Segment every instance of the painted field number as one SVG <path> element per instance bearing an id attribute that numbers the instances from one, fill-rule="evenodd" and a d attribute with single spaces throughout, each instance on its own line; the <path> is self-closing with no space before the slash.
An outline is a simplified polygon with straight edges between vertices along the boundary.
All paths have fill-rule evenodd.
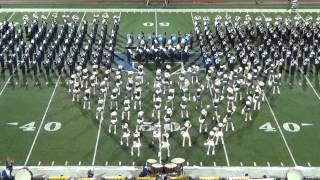
<path id="1" fill-rule="evenodd" d="M 155 25 L 155 23 L 151 22 L 145 22 L 144 21 L 143 26 L 147 27 L 151 27 Z M 163 27 L 167 27 L 171 25 L 170 24 L 169 22 L 159 22 L 158 25 Z"/>
<path id="2" fill-rule="evenodd" d="M 44 126 L 44 128 L 46 131 L 50 131 L 51 132 L 56 131 L 62 128 L 60 127 L 62 126 L 60 122 L 50 122 L 48 123 Z"/>
<path id="3" fill-rule="evenodd" d="M 143 23 L 143 26 L 150 27 L 150 26 L 154 26 L 154 23 L 152 22 L 147 22 Z"/>
<path id="4" fill-rule="evenodd" d="M 283 129 L 284 129 L 289 132 L 299 132 L 301 128 L 300 127 L 298 124 L 290 122 L 285 123 L 283 125 Z"/>
<path id="5" fill-rule="evenodd" d="M 19 127 L 21 129 L 23 130 L 21 131 L 35 131 L 36 127 L 35 126 L 35 122 L 32 122 L 28 123 Z"/>
<path id="6" fill-rule="evenodd" d="M 271 123 L 269 122 L 266 123 L 259 127 L 260 130 L 264 130 L 265 132 L 269 132 L 276 131 L 276 129 L 272 127 Z"/>
<path id="7" fill-rule="evenodd" d="M 49 122 L 44 125 L 44 130 L 47 131 L 52 132 L 57 131 L 61 129 L 62 125 L 60 122 Z M 36 129 L 35 122 L 31 122 L 26 124 L 25 124 L 19 127 L 22 131 L 35 131 Z"/>
<path id="8" fill-rule="evenodd" d="M 286 131 L 291 132 L 299 132 L 301 129 L 301 126 L 304 126 L 311 126 L 312 124 L 301 123 L 301 125 L 298 124 L 293 122 L 286 122 L 282 124 L 282 128 Z M 266 123 L 259 127 L 259 129 L 264 131 L 267 132 L 275 132 L 276 130 L 276 128 L 272 127 L 272 126 L 271 122 L 266 122 Z"/>

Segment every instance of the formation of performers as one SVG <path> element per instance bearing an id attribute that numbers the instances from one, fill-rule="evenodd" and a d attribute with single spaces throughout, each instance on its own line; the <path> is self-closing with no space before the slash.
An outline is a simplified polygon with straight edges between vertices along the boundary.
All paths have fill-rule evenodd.
<path id="1" fill-rule="evenodd" d="M 0 28 L 1 33 L 0 48 L 0 67 L 2 72 L 8 71 L 11 77 L 14 73 L 18 79 L 19 73 L 24 79 L 24 81 L 27 85 L 27 79 L 24 75 L 32 73 L 35 82 L 38 83 L 37 78 L 39 73 L 44 72 L 48 83 L 52 73 L 57 72 L 56 74 L 60 75 L 64 72 L 69 76 L 75 73 L 75 68 L 78 66 L 85 70 L 88 66 L 102 66 L 106 67 L 111 66 L 114 59 L 114 54 L 120 19 L 118 16 L 113 17 L 114 20 L 112 32 L 108 35 L 109 17 L 107 14 L 103 15 L 101 24 L 100 33 L 98 32 L 99 20 L 99 16 L 95 15 L 92 22 L 88 22 L 84 16 L 83 22 L 79 25 L 79 17 L 75 15 L 71 17 L 68 15 L 63 15 L 63 21 L 61 25 L 57 21 L 58 14 L 54 13 L 51 18 L 43 15 L 40 17 L 35 13 L 31 19 L 27 16 L 23 17 L 23 23 L 19 27 L 13 22 L 9 22 L 6 18 Z M 52 25 L 47 25 L 50 19 Z M 88 27 L 92 27 L 91 31 Z"/>
<path id="2" fill-rule="evenodd" d="M 129 64 L 133 60 L 140 62 L 144 62 L 148 63 L 149 62 L 154 63 L 158 67 L 166 60 L 173 62 L 176 61 L 184 62 L 185 63 L 189 61 L 189 57 L 193 48 L 193 37 L 192 32 L 184 34 L 178 33 L 177 35 L 175 34 L 168 36 L 166 32 L 162 35 L 156 35 L 153 31 L 152 35 L 147 36 L 142 31 L 137 37 L 137 43 L 135 43 L 135 35 L 132 33 L 128 35 L 127 51 L 126 53 Z"/>
<path id="3" fill-rule="evenodd" d="M 133 34 L 129 35 L 127 51 L 128 63 L 133 58 L 139 62 L 144 61 L 154 62 L 156 69 L 152 82 L 144 80 L 147 75 L 144 67 L 140 62 L 136 68 L 130 72 L 121 65 L 115 65 L 115 50 L 120 23 L 120 16 L 113 16 L 112 32 L 108 33 L 109 17 L 105 14 L 101 23 L 101 32 L 98 33 L 99 21 L 96 15 L 91 23 L 84 17 L 82 23 L 78 23 L 79 17 L 75 16 L 69 17 L 64 15 L 61 27 L 57 20 L 57 13 L 51 17 L 51 25 L 48 25 L 47 17 L 34 15 L 31 21 L 25 15 L 23 24 L 18 27 L 12 22 L 5 20 L 0 27 L 0 67 L 2 72 L 6 71 L 13 77 L 31 73 L 36 81 L 39 72 L 44 73 L 48 82 L 52 73 L 60 75 L 64 72 L 69 77 L 68 88 L 74 102 L 81 102 L 85 110 L 96 109 L 96 119 L 101 123 L 106 119 L 108 133 L 117 135 L 117 127 L 121 127 L 120 145 L 131 145 L 131 154 L 140 156 L 141 140 L 141 134 L 147 124 L 151 127 L 153 139 L 150 143 L 159 145 L 159 157 L 164 148 L 170 157 L 170 139 L 174 137 L 174 131 L 180 131 L 182 139 L 182 147 L 192 146 L 190 129 L 196 125 L 198 133 L 207 136 L 204 144 L 207 149 L 207 155 L 214 155 L 216 146 L 224 143 L 223 134 L 228 131 L 236 131 L 233 123 L 236 110 L 243 115 L 244 122 L 252 121 L 252 114 L 259 111 L 267 90 L 271 89 L 273 94 L 280 94 L 281 78 L 284 73 L 288 73 L 292 78 L 298 74 L 305 75 L 312 73 L 318 75 L 320 68 L 320 57 L 318 48 L 320 41 L 320 17 L 314 21 L 311 16 L 303 20 L 300 16 L 281 18 L 256 17 L 254 21 L 248 14 L 243 20 L 238 16 L 233 20 L 229 15 L 224 18 L 217 16 L 213 21 L 208 17 L 194 16 L 195 41 L 191 33 L 172 37 L 151 35 L 150 39 L 141 33 L 137 47 L 135 46 Z M 189 62 L 189 55 L 195 45 L 200 47 L 202 62 Z M 184 67 L 174 72 L 169 64 L 165 66 L 163 60 L 174 59 L 184 62 Z M 152 112 L 145 112 L 145 105 L 154 105 Z M 151 91 L 153 96 L 146 99 L 142 98 L 145 93 Z M 149 120 L 145 121 L 146 114 L 151 115 L 153 124 L 148 124 Z M 132 120 L 132 112 L 137 116 L 136 122 Z M 200 115 L 195 119 L 191 119 L 195 114 Z M 203 101 L 209 96 L 210 102 Z M 194 104 L 197 109 L 190 109 Z M 178 123 L 180 128 L 175 128 Z M 88 30 L 89 26 L 93 28 Z"/>

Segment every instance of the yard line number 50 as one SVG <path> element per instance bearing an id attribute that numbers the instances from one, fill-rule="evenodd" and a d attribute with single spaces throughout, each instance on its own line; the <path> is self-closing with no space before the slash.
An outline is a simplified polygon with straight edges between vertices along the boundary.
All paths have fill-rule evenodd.
<path id="1" fill-rule="evenodd" d="M 44 125 L 44 130 L 47 131 L 51 132 L 58 131 L 60 128 L 61 130 L 62 124 L 59 122 L 49 122 Z M 23 131 L 35 131 L 36 129 L 35 122 L 31 122 L 26 124 L 25 124 L 19 127 Z"/>
<path id="2" fill-rule="evenodd" d="M 284 122 L 282 126 L 284 130 L 288 131 L 289 132 L 299 132 L 301 129 L 300 125 L 296 123 L 290 122 Z M 259 127 L 260 130 L 264 130 L 266 132 L 272 132 L 276 131 L 276 128 L 272 127 L 271 122 L 268 122 Z"/>

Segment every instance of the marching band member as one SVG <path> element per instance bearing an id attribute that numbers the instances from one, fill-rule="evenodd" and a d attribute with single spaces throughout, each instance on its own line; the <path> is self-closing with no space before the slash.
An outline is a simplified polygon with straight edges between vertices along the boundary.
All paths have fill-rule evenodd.
<path id="1" fill-rule="evenodd" d="M 250 120 L 251 122 L 252 118 L 252 97 L 250 96 L 248 96 L 246 100 L 244 108 L 242 110 L 242 114 L 245 114 L 245 122 L 247 122 L 247 120 Z"/>
<path id="2" fill-rule="evenodd" d="M 199 131 L 199 133 L 202 133 L 202 126 L 204 126 L 205 130 L 203 131 L 207 132 L 207 129 L 208 125 L 206 121 L 207 121 L 207 116 L 208 114 L 206 109 L 202 109 L 201 112 L 200 117 L 199 115 L 199 120 L 198 120 L 200 124 Z"/>
<path id="3" fill-rule="evenodd" d="M 153 144 L 156 142 L 154 141 L 158 141 L 160 144 L 161 140 L 161 130 L 160 126 L 162 126 L 158 123 L 157 122 L 154 126 L 153 134 L 152 143 Z"/>
<path id="4" fill-rule="evenodd" d="M 100 98 L 99 98 L 97 107 L 96 112 L 96 120 L 99 120 L 99 115 L 100 117 L 100 121 L 104 120 L 103 119 L 104 109 L 104 100 Z"/>
<path id="5" fill-rule="evenodd" d="M 162 151 L 162 149 L 167 149 L 167 156 L 170 157 L 170 145 L 169 138 L 169 134 L 165 129 L 164 133 L 162 133 L 161 147 L 160 151 Z"/>
<path id="6" fill-rule="evenodd" d="M 137 122 L 136 129 L 141 129 L 142 124 L 143 126 L 144 118 L 144 111 L 140 110 L 138 113 L 137 118 Z"/>
<path id="7" fill-rule="evenodd" d="M 93 92 L 93 95 L 97 94 L 96 93 L 96 89 L 97 79 L 95 78 L 98 78 L 94 75 L 90 76 L 90 86 Z"/>
<path id="8" fill-rule="evenodd" d="M 194 101 L 196 102 L 196 109 L 198 109 L 200 105 L 200 108 L 202 108 L 202 92 L 204 88 L 203 84 L 202 87 L 200 87 L 196 89 L 196 93 L 194 97 Z"/>
<path id="9" fill-rule="evenodd" d="M 121 71 L 119 70 L 117 70 L 116 73 L 115 79 L 116 78 L 115 82 L 118 92 L 117 90 L 119 96 L 121 91 L 122 80 Z"/>
<path id="10" fill-rule="evenodd" d="M 79 83 L 75 83 L 73 91 L 73 95 L 72 100 L 74 103 L 75 99 L 78 103 L 80 100 L 80 87 Z"/>
<path id="11" fill-rule="evenodd" d="M 209 134 L 208 138 L 204 145 L 208 146 L 207 153 L 208 156 L 210 153 L 210 150 L 212 146 L 212 153 L 210 154 L 214 155 L 215 155 L 215 133 L 214 131 L 210 131 Z"/>
<path id="12" fill-rule="evenodd" d="M 232 116 L 233 112 L 234 112 L 232 108 L 228 108 L 227 113 L 223 121 L 224 124 L 226 124 L 225 129 L 226 133 L 229 129 L 230 126 L 232 131 L 236 130 L 235 129 L 232 121 Z"/>
<path id="13" fill-rule="evenodd" d="M 127 115 L 127 119 L 129 122 L 130 118 L 130 99 L 126 96 L 124 100 L 123 105 L 124 109 L 122 113 L 122 119 L 123 121 L 126 113 Z"/>
<path id="14" fill-rule="evenodd" d="M 171 122 L 172 120 L 172 113 L 173 113 L 171 109 L 172 108 L 168 108 L 167 110 L 166 108 L 166 114 L 164 116 L 164 127 L 166 130 L 170 130 L 170 132 L 173 132 L 173 127 Z"/>
<path id="15" fill-rule="evenodd" d="M 179 79 L 178 84 L 180 89 L 182 89 L 183 86 L 185 82 L 185 75 L 186 71 L 183 69 L 185 68 L 183 68 L 180 73 L 179 75 Z"/>
<path id="16" fill-rule="evenodd" d="M 141 93 L 142 91 L 141 86 L 139 86 L 135 88 L 134 93 L 134 109 L 136 109 L 137 105 L 138 102 L 139 108 L 140 111 L 142 107 L 142 100 L 141 102 L 142 93 Z"/>
<path id="17" fill-rule="evenodd" d="M 115 104 L 115 109 L 118 110 L 118 89 L 116 88 L 115 87 L 112 91 L 111 96 L 110 109 L 112 109 Z"/>
<path id="18" fill-rule="evenodd" d="M 157 113 L 157 119 L 160 119 L 161 113 L 161 104 L 162 100 L 161 95 L 161 90 L 162 89 L 158 88 L 155 93 L 154 98 L 154 108 L 152 112 L 152 117 L 155 117 L 155 113 Z"/>
<path id="19" fill-rule="evenodd" d="M 170 88 L 170 84 L 171 86 L 172 82 L 170 78 L 171 78 L 171 75 L 169 71 L 165 71 L 164 75 L 163 88 L 163 94 L 166 94 L 166 90 L 169 90 Z M 168 64 L 167 66 L 169 66 Z"/>
<path id="20" fill-rule="evenodd" d="M 220 138 L 221 143 L 224 144 L 223 135 L 223 127 L 224 127 L 223 123 L 218 123 L 218 127 L 216 127 L 216 138 L 215 145 L 217 145 L 219 141 Z"/>
<path id="21" fill-rule="evenodd" d="M 122 126 L 123 133 L 120 140 L 120 145 L 123 145 L 123 139 L 127 140 L 126 141 L 126 146 L 130 145 L 129 144 L 130 131 L 127 123 L 124 123 Z"/>
<path id="22" fill-rule="evenodd" d="M 174 103 L 173 103 L 175 95 L 175 89 L 171 88 L 170 90 L 169 88 L 169 93 L 167 97 L 166 106 L 165 104 L 165 109 L 167 109 L 169 103 L 170 105 L 171 103 L 171 108 L 173 111 L 173 107 Z"/>
<path id="23" fill-rule="evenodd" d="M 219 98 L 215 98 L 213 101 L 213 111 L 214 115 L 212 117 L 213 120 L 217 119 L 216 120 L 218 123 L 219 121 L 219 119 L 220 117 L 218 113 L 219 113 L 219 108 L 220 102 Z"/>
<path id="24" fill-rule="evenodd" d="M 84 95 L 83 100 L 84 100 L 83 105 L 83 109 L 86 109 L 86 103 L 87 105 L 87 109 L 90 110 L 91 108 L 90 103 L 91 105 L 90 101 L 91 93 L 90 87 L 88 88 L 84 91 Z"/>
<path id="25" fill-rule="evenodd" d="M 134 154 L 134 149 L 137 149 L 137 156 L 140 157 L 140 149 L 141 145 L 140 138 L 140 133 L 138 129 L 136 129 L 136 130 L 133 134 L 133 144 L 131 148 L 131 156 L 135 155 Z"/>
<path id="26" fill-rule="evenodd" d="M 187 107 L 188 102 L 188 98 L 186 96 L 182 96 L 182 100 L 180 104 L 181 110 L 181 118 L 183 119 L 184 117 L 189 118 L 189 115 Z"/>
<path id="27" fill-rule="evenodd" d="M 109 125 L 109 133 L 111 133 L 112 129 L 113 126 L 113 134 L 116 134 L 116 124 L 118 119 L 117 118 L 117 111 L 114 109 L 112 109 L 111 112 L 110 116 L 111 114 L 111 121 L 110 121 L 111 123 Z"/>
<path id="28" fill-rule="evenodd" d="M 255 91 L 254 94 L 254 98 L 253 100 L 254 106 L 253 110 L 260 110 L 261 103 L 263 94 L 262 95 L 262 90 L 261 90 L 259 85 L 256 85 Z"/>
<path id="29" fill-rule="evenodd" d="M 188 139 L 188 143 L 189 147 L 193 146 L 191 144 L 191 138 L 189 132 L 189 130 L 192 126 L 190 121 L 188 120 L 184 123 L 184 127 L 182 127 L 181 130 L 180 128 L 181 134 L 183 138 L 182 146 L 184 147 L 185 145 L 185 140 Z"/>
<path id="30" fill-rule="evenodd" d="M 141 77 L 141 82 L 143 85 L 144 79 L 143 77 L 144 75 L 143 65 L 139 64 L 141 65 L 138 65 L 138 76 Z"/>
<path id="31" fill-rule="evenodd" d="M 279 88 L 281 84 L 280 80 L 281 82 L 281 74 L 277 74 L 273 76 L 272 79 L 272 87 L 273 91 L 272 91 L 274 95 L 277 89 L 277 94 L 280 94 L 280 88 Z"/>

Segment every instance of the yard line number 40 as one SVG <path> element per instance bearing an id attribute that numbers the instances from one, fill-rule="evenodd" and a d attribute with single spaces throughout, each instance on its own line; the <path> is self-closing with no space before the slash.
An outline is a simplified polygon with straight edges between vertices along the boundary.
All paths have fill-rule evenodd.
<path id="1" fill-rule="evenodd" d="M 44 130 L 47 131 L 51 132 L 58 131 L 60 128 L 61 130 L 62 124 L 59 122 L 49 122 L 44 125 Z M 22 131 L 35 131 L 36 129 L 35 122 L 31 122 L 26 124 L 25 124 L 19 127 Z"/>
<path id="2" fill-rule="evenodd" d="M 284 122 L 282 126 L 284 130 L 288 131 L 289 132 L 299 132 L 301 129 L 300 125 L 296 123 L 290 122 Z M 264 131 L 267 132 L 275 132 L 276 130 L 276 128 L 272 127 L 271 122 L 266 122 L 266 123 L 259 127 L 259 129 Z"/>

